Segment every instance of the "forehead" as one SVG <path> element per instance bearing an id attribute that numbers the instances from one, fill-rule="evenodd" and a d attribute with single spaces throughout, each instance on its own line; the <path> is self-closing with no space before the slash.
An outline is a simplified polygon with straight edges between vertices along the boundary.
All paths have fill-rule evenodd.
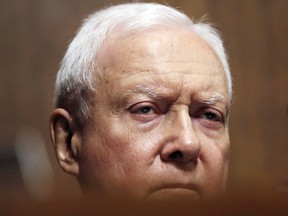
<path id="1" fill-rule="evenodd" d="M 215 77 L 222 82 L 221 86 L 227 86 L 223 68 L 219 59 L 211 47 L 201 38 L 189 29 L 181 27 L 172 29 L 164 28 L 148 30 L 120 37 L 112 34 L 104 44 L 102 49 L 97 59 L 98 68 L 107 82 L 126 79 L 127 83 L 133 76 L 138 77 L 142 75 L 143 83 L 147 76 L 161 77 L 161 81 L 173 74 L 178 74 L 182 76 L 189 75 L 196 75 L 201 74 L 202 77 Z"/>
<path id="2" fill-rule="evenodd" d="M 192 61 L 199 64 L 203 63 L 207 66 L 210 66 L 214 68 L 211 72 L 215 72 L 215 69 L 221 70 L 222 66 L 218 57 L 209 45 L 201 38 L 189 29 L 182 27 L 170 29 L 161 26 L 159 29 L 152 29 L 126 35 L 120 37 L 112 33 L 108 39 L 104 44 L 97 58 L 97 65 L 103 68 L 117 66 L 117 67 L 133 65 L 138 62 L 144 65 L 145 63 L 154 64 L 159 64 L 170 63 L 168 61 L 183 63 Z M 118 71 L 114 71 L 113 75 L 117 75 Z"/>

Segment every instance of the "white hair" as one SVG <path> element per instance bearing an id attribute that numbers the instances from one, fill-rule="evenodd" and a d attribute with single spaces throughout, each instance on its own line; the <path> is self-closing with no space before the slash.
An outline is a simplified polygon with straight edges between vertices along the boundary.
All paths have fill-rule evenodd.
<path id="1" fill-rule="evenodd" d="M 91 94 L 95 89 L 95 73 L 97 73 L 97 65 L 95 65 L 96 59 L 103 43 L 108 37 L 110 33 L 114 30 L 120 35 L 128 33 L 141 31 L 159 26 L 169 26 L 174 25 L 186 26 L 198 35 L 211 46 L 219 58 L 223 66 L 227 81 L 229 97 L 232 98 L 232 81 L 228 61 L 222 41 L 216 30 L 208 24 L 201 22 L 195 23 L 187 16 L 183 13 L 171 7 L 155 3 L 126 3 L 104 9 L 94 13 L 86 19 L 73 40 L 70 44 L 66 53 L 61 63 L 61 67 L 57 75 L 55 97 L 55 106 L 65 108 L 74 115 L 79 123 L 83 124 L 90 117 Z"/>

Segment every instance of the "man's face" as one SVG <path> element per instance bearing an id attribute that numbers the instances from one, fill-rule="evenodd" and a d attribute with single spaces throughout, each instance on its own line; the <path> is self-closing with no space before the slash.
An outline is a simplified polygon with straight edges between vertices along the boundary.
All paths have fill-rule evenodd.
<path id="1" fill-rule="evenodd" d="M 162 28 L 162 30 L 141 32 L 120 38 L 111 36 L 105 43 L 97 60 L 98 68 L 101 74 L 98 78 L 92 109 L 92 118 L 84 131 L 79 159 L 79 180 L 90 192 L 95 189 L 97 193 L 129 195 L 147 198 L 192 196 L 190 197 L 212 198 L 220 194 L 224 191 L 228 166 L 229 143 L 228 126 L 227 120 L 228 116 L 229 102 L 226 80 L 222 66 L 216 55 L 206 43 L 192 32 L 181 28 L 170 30 Z"/>

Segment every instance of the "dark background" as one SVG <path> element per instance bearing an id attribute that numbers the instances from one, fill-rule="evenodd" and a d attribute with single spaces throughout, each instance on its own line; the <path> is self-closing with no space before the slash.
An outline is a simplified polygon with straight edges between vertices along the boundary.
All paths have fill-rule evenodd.
<path id="1" fill-rule="evenodd" d="M 48 130 L 49 116 L 53 108 L 52 104 L 55 78 L 61 60 L 69 42 L 74 36 L 83 19 L 89 14 L 101 7 L 124 1 L 78 0 L 0 0 L 0 162 L 0 190 L 7 198 L 27 194 L 38 199 L 45 199 L 52 196 L 67 197 L 77 197 L 79 193 L 78 185 L 76 180 L 62 172 L 58 166 L 50 140 Z M 229 191 L 246 191 L 270 190 L 277 193 L 288 190 L 288 70 L 288 1 L 284 0 L 182 0 L 165 0 L 169 5 L 177 7 L 190 16 L 199 19 L 207 13 L 210 21 L 221 31 L 230 59 L 232 73 L 234 81 L 234 93 L 232 109 L 230 118 L 231 154 L 229 185 Z"/>

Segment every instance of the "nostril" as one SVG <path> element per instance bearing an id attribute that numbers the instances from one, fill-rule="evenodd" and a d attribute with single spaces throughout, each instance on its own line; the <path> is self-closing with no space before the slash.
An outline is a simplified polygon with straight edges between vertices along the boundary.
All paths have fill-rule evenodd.
<path id="1" fill-rule="evenodd" d="M 181 151 L 176 151 L 172 153 L 169 155 L 169 158 L 174 159 L 179 159 L 183 157 L 183 155 Z"/>

